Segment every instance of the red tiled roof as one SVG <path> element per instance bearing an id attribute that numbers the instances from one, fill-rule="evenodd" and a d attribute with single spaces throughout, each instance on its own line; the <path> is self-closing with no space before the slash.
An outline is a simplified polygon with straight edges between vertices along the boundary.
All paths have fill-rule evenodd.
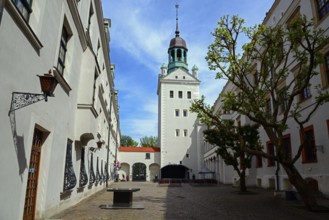
<path id="1" fill-rule="evenodd" d="M 119 151 L 124 152 L 160 152 L 160 148 L 154 147 L 131 147 L 121 146 L 119 149 Z"/>

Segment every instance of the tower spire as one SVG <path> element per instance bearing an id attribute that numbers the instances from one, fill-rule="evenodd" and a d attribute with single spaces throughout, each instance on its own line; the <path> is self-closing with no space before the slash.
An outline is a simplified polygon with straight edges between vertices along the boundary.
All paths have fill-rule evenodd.
<path id="1" fill-rule="evenodd" d="M 176 9 L 176 27 L 175 36 L 178 37 L 179 37 L 179 33 L 178 22 L 178 11 L 179 5 L 177 4 L 175 5 Z"/>

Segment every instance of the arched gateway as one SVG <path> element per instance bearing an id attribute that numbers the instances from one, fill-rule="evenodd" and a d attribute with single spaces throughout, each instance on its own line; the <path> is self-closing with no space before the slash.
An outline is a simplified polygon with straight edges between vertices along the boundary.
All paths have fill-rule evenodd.
<path id="1" fill-rule="evenodd" d="M 188 171 L 190 170 L 186 167 L 182 165 L 168 165 L 162 168 L 161 169 L 161 177 L 162 179 L 167 178 L 184 179 L 188 179 L 189 175 Z"/>
<path id="2" fill-rule="evenodd" d="M 135 163 L 136 164 L 133 164 L 132 169 L 133 173 L 132 171 L 132 181 L 146 181 L 146 165 L 142 163 Z"/>

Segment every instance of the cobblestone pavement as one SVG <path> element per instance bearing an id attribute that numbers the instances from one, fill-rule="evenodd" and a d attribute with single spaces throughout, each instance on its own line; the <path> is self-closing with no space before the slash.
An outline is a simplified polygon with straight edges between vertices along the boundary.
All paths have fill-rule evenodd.
<path id="1" fill-rule="evenodd" d="M 141 210 L 135 209 L 100 209 L 99 206 L 103 204 L 112 204 L 113 195 L 112 191 L 107 193 L 105 189 L 84 200 L 75 206 L 64 211 L 52 217 L 51 219 L 74 220 L 106 219 L 125 220 L 178 220 L 182 219 L 187 220 L 265 220 L 311 220 L 329 219 L 329 213 L 316 213 L 307 211 L 299 201 L 288 201 L 283 198 L 278 198 L 273 196 L 273 191 L 256 188 L 250 188 L 251 193 L 247 194 L 239 194 L 237 189 L 227 185 L 205 186 L 193 186 L 189 184 L 184 184 L 180 187 L 174 187 L 160 186 L 156 183 L 144 182 L 122 182 L 118 183 L 114 183 L 109 187 L 118 188 L 140 188 L 140 191 L 134 193 L 133 204 L 143 204 L 145 208 Z M 322 204 L 329 207 L 329 200 L 323 200 Z"/>

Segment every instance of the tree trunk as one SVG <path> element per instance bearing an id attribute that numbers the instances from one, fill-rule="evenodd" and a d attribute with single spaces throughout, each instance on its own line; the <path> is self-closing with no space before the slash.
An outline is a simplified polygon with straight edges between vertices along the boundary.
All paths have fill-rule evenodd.
<path id="1" fill-rule="evenodd" d="M 308 186 L 306 182 L 295 167 L 294 165 L 283 165 L 282 163 L 282 165 L 286 172 L 289 178 L 291 184 L 295 187 L 299 194 L 305 205 L 310 211 L 314 211 L 318 209 L 319 207 L 317 203 L 316 198 L 314 194 Z"/>
<path id="2" fill-rule="evenodd" d="M 240 192 L 247 192 L 246 182 L 245 175 L 245 170 L 243 170 L 240 175 Z"/>

